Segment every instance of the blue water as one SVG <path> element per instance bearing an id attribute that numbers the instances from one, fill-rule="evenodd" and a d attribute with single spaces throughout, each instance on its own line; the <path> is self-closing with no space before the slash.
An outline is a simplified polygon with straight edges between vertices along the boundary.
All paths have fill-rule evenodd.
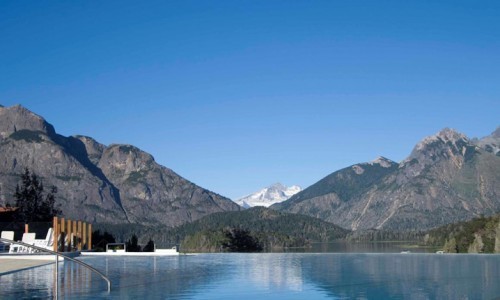
<path id="1" fill-rule="evenodd" d="M 194 256 L 166 257 L 114 257 L 110 258 L 96 257 L 86 257 L 81 259 L 94 266 L 110 277 L 112 284 L 112 292 L 106 293 L 106 284 L 100 277 L 68 261 L 60 265 L 58 298 L 85 299 L 234 299 L 240 300 L 293 299 L 494 299 L 500 296 L 500 255 L 472 255 L 404 254 L 368 254 L 324 253 L 320 254 L 300 253 L 266 253 L 262 254 L 202 254 Z M 0 276 L 0 299 L 15 299 L 52 298 L 55 294 L 55 265 L 51 265 Z"/>

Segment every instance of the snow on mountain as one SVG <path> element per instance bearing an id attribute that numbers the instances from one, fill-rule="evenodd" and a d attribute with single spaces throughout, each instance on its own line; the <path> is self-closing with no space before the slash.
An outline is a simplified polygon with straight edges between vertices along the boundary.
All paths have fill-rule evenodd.
<path id="1" fill-rule="evenodd" d="M 276 183 L 259 191 L 237 200 L 235 202 L 244 208 L 248 208 L 256 206 L 261 206 L 268 207 L 276 203 L 282 202 L 288 199 L 292 196 L 301 191 L 300 187 L 295 185 L 293 186 L 287 187 L 279 183 Z"/>

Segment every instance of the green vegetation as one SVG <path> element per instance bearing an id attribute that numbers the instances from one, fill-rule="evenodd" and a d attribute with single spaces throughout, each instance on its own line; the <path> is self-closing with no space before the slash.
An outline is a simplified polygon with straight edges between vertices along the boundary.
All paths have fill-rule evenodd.
<path id="1" fill-rule="evenodd" d="M 139 171 L 135 171 L 131 172 L 126 180 L 126 182 L 133 183 L 145 183 L 146 179 L 146 174 L 147 172 L 143 170 Z"/>
<path id="2" fill-rule="evenodd" d="M 263 250 L 263 248 L 259 240 L 252 236 L 249 231 L 243 229 L 236 228 L 228 230 L 224 231 L 225 240 L 222 244 L 222 250 L 229 252 L 259 252 Z"/>
<path id="3" fill-rule="evenodd" d="M 288 248 L 308 247 L 315 242 L 327 242 L 335 240 L 345 240 L 349 242 L 409 241 L 438 249 L 442 249 L 450 253 L 463 253 L 474 252 L 489 253 L 500 252 L 500 215 L 489 217 L 482 217 L 466 222 L 451 224 L 428 231 L 418 231 L 368 230 L 352 232 L 334 225 L 315 218 L 294 214 L 284 213 L 260 207 L 256 207 L 244 211 L 217 213 L 205 217 L 199 220 L 174 228 L 147 227 L 138 225 L 98 225 L 113 233 L 120 240 L 129 240 L 133 233 L 142 238 L 142 243 L 146 243 L 147 238 L 155 240 L 162 247 L 168 247 L 179 244 L 182 252 L 217 252 L 228 251 L 245 252 L 282 250 Z"/>
<path id="4" fill-rule="evenodd" d="M 154 241 L 150 239 L 147 244 L 143 247 L 142 251 L 145 252 L 154 252 L 155 250 L 155 246 Z"/>
<path id="5" fill-rule="evenodd" d="M 249 237 L 257 241 L 264 251 L 280 250 L 286 248 L 307 247 L 314 242 L 326 242 L 336 240 L 344 240 L 351 242 L 408 241 L 434 247 L 448 249 L 448 252 L 466 253 L 474 242 L 475 238 L 474 233 L 481 233 L 483 247 L 482 252 L 489 253 L 494 252 L 495 244 L 495 231 L 498 226 L 500 216 L 476 219 L 470 222 L 465 222 L 444 226 L 427 232 L 419 231 L 368 230 L 352 232 L 320 220 L 299 215 L 286 214 L 263 208 L 255 208 L 244 211 L 220 213 L 210 215 L 200 220 L 174 228 L 155 228 L 136 225 L 105 225 L 104 227 L 121 237 L 117 240 L 128 240 L 133 232 L 143 239 L 142 243 L 146 242 L 148 238 L 152 238 L 163 247 L 181 244 L 181 250 L 185 252 L 207 252 L 234 251 L 228 248 L 228 232 L 239 230 L 246 231 Z"/>
<path id="6" fill-rule="evenodd" d="M 353 242 L 368 242 L 391 241 L 411 241 L 418 242 L 423 241 L 425 235 L 424 231 L 407 230 L 407 231 L 381 230 L 372 229 L 370 230 L 356 231 L 351 233 L 347 235 L 346 240 Z"/>
<path id="7" fill-rule="evenodd" d="M 43 132 L 39 131 L 33 131 L 25 129 L 23 129 L 15 132 L 10 135 L 11 139 L 19 141 L 19 140 L 23 140 L 29 143 L 33 142 L 37 143 L 41 143 L 43 140 L 40 135 L 40 134 L 44 134 Z"/>
<path id="8" fill-rule="evenodd" d="M 183 238 L 181 246 L 182 251 L 195 252 L 219 252 L 222 250 L 221 247 L 225 240 L 225 238 L 223 230 L 204 230 L 187 236 Z"/>
<path id="9" fill-rule="evenodd" d="M 142 243 L 141 238 L 146 236 L 150 237 L 153 233 L 157 232 L 151 227 L 135 224 L 118 224 L 98 223 L 93 224 L 93 228 L 97 233 L 103 232 L 107 234 L 113 238 L 113 242 L 115 240 L 119 242 L 127 241 L 135 234 L 139 239 L 139 243 Z M 168 230 L 168 228 L 162 227 L 157 229 L 160 231 Z M 96 244 L 98 240 L 94 240 Z"/>
<path id="10" fill-rule="evenodd" d="M 136 235 L 134 233 L 131 238 L 131 239 L 126 242 L 126 251 L 129 252 L 141 252 L 142 249 L 141 248 L 138 244 L 138 239 Z"/>
<path id="11" fill-rule="evenodd" d="M 263 250 L 263 246 L 259 239 L 252 234 L 249 230 L 238 228 L 228 228 L 221 230 L 209 230 L 195 233 L 195 234 L 187 236 L 182 243 L 182 247 L 183 251 L 193 251 L 216 252 L 259 252 Z"/>
<path id="12" fill-rule="evenodd" d="M 57 188 L 53 185 L 49 193 L 44 193 L 44 188 L 42 183 L 36 174 L 30 172 L 28 168 L 26 168 L 24 174 L 21 175 L 22 185 L 17 184 L 14 196 L 16 200 L 15 206 L 17 209 L 14 216 L 17 221 L 25 223 L 51 221 L 53 217 L 61 214 L 61 211 L 55 203 L 55 195 L 57 192 Z"/>
<path id="13" fill-rule="evenodd" d="M 106 245 L 109 243 L 115 243 L 116 241 L 114 236 L 110 233 L 106 231 L 105 230 L 102 234 L 100 230 L 95 230 L 97 231 L 93 231 L 92 236 L 93 246 L 92 244 L 92 249 L 96 249 L 98 252 L 102 252 L 106 251 Z"/>
<path id="14" fill-rule="evenodd" d="M 169 234 L 183 240 L 182 247 L 185 250 L 202 251 L 213 251 L 219 249 L 222 245 L 227 230 L 239 229 L 248 231 L 250 235 L 261 243 L 264 250 L 269 251 L 273 249 L 278 249 L 290 247 L 305 247 L 309 246 L 311 242 L 325 242 L 334 240 L 344 238 L 349 231 L 335 225 L 311 217 L 295 214 L 284 213 L 261 207 L 256 207 L 247 210 L 236 212 L 228 212 L 212 214 L 192 223 L 186 224 L 169 231 Z"/>
<path id="15" fill-rule="evenodd" d="M 99 252 L 103 252 L 106 251 L 106 245 L 110 243 L 116 243 L 116 239 L 114 235 L 106 230 L 102 234 L 100 229 L 92 232 L 92 236 L 93 244 L 93 249 L 95 249 Z M 131 238 L 127 240 L 126 245 L 126 252 L 154 252 L 155 248 L 154 242 L 150 239 L 145 246 L 141 248 L 138 242 L 138 238 L 136 234 L 132 234 Z M 132 226 L 136 229 L 137 229 L 137 226 Z M 121 241 L 121 239 L 118 240 Z"/>
<path id="16" fill-rule="evenodd" d="M 233 251 L 224 247 L 228 242 L 228 232 L 245 232 L 253 239 L 266 251 L 291 247 L 308 247 L 313 242 L 326 242 L 344 238 L 349 231 L 327 222 L 307 216 L 280 212 L 260 207 L 236 212 L 227 212 L 211 214 L 197 221 L 174 228 L 149 227 L 127 224 L 116 225 L 108 224 L 96 224 L 95 228 L 101 228 L 112 233 L 119 240 L 129 240 L 134 232 L 139 238 L 140 242 L 144 243 L 149 239 L 153 239 L 161 247 L 167 247 L 180 244 L 182 252 L 206 252 Z"/>
<path id="17" fill-rule="evenodd" d="M 119 150 L 127 154 L 128 154 L 132 152 L 136 149 L 135 147 L 128 145 L 119 145 Z"/>
<path id="18" fill-rule="evenodd" d="M 500 215 L 496 215 L 491 217 L 482 217 L 476 218 L 470 221 L 451 224 L 440 227 L 429 231 L 425 238 L 426 244 L 431 245 L 442 246 L 445 251 L 451 253 L 468 253 L 472 252 L 487 253 L 491 253 L 500 252 Z"/>

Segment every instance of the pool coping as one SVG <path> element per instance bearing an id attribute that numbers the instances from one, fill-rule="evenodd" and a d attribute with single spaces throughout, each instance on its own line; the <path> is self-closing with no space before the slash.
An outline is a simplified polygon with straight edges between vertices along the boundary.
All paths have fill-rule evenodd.
<path id="1" fill-rule="evenodd" d="M 35 259 L 29 259 L 25 258 L 21 259 L 17 258 L 4 258 L 0 257 L 0 276 L 9 274 L 30 269 L 55 263 L 54 261 Z"/>

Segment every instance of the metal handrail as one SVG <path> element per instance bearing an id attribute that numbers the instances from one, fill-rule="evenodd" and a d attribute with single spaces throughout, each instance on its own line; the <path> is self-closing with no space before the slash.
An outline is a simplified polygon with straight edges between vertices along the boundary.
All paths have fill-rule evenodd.
<path id="1" fill-rule="evenodd" d="M 111 288 L 111 283 L 109 279 L 101 272 L 93 267 L 81 261 L 75 259 L 68 256 L 55 251 L 49 250 L 48 249 L 21 242 L 11 240 L 2 238 L 0 238 L 0 241 L 9 243 L 10 244 L 17 244 L 35 249 L 40 251 L 49 253 L 58 256 L 60 256 L 71 261 L 81 265 L 87 268 L 101 276 L 107 283 L 107 291 L 110 292 Z M 58 259 L 56 256 L 56 261 L 57 263 Z"/>

